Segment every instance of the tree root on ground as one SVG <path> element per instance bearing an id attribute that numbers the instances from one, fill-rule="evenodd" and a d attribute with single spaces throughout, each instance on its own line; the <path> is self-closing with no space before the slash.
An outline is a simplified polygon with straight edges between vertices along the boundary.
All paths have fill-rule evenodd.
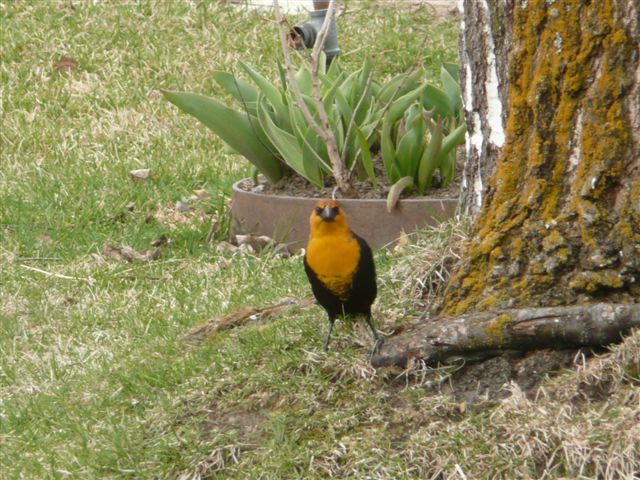
<path id="1" fill-rule="evenodd" d="M 391 366 L 406 367 L 411 359 L 418 359 L 428 364 L 445 363 L 457 360 L 477 360 L 494 356 L 509 350 L 525 351 L 546 348 L 563 348 L 593 346 L 603 346 L 618 342 L 634 328 L 640 327 L 640 304 L 616 304 L 601 303 L 564 307 L 530 308 L 474 313 L 456 317 L 442 317 L 414 324 L 403 330 L 400 334 L 386 339 L 370 361 L 375 368 Z"/>

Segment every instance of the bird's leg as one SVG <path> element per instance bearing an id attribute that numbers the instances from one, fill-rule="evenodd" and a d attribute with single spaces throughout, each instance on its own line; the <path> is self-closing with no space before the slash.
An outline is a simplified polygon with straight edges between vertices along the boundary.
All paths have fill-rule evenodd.
<path id="1" fill-rule="evenodd" d="M 329 315 L 329 328 L 324 344 L 324 352 L 328 351 L 328 349 L 329 343 L 333 328 L 335 320 L 335 316 L 334 316 Z"/>
<path id="2" fill-rule="evenodd" d="M 375 341 L 374 346 L 371 353 L 372 355 L 378 352 L 379 349 L 383 342 L 383 338 L 377 333 L 377 331 L 374 326 L 372 320 L 370 313 L 366 318 L 367 323 L 372 332 Z"/>
<path id="3" fill-rule="evenodd" d="M 378 341 L 380 337 L 379 336 L 372 322 L 372 320 L 371 315 L 367 315 L 366 320 L 368 325 L 371 330 L 375 341 Z"/>

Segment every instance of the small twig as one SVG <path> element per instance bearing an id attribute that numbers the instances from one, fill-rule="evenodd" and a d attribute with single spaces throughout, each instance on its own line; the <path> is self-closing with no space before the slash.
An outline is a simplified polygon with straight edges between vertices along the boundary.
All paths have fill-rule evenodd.
<path id="1" fill-rule="evenodd" d="M 278 0 L 274 0 L 274 7 L 276 18 L 276 22 L 279 30 L 280 38 L 284 52 L 285 68 L 287 72 L 287 76 L 299 107 L 300 107 L 305 119 L 312 127 L 323 139 L 326 137 L 326 133 L 312 115 L 303 99 L 299 85 L 296 80 L 291 59 L 291 54 L 286 32 L 283 25 L 285 21 L 281 13 Z"/>
<path id="2" fill-rule="evenodd" d="M 462 480 L 467 480 L 467 477 L 462 469 L 458 463 L 456 463 L 455 466 L 456 471 L 460 476 Z"/>
<path id="3" fill-rule="evenodd" d="M 211 226 L 208 233 L 206 238 L 206 242 L 210 245 L 213 241 L 216 235 L 220 229 L 220 223 L 218 218 L 216 214 L 211 215 Z"/>
<path id="4" fill-rule="evenodd" d="M 314 304 L 312 298 L 306 297 L 301 299 L 294 299 L 286 298 L 277 303 L 264 307 L 257 307 L 253 306 L 241 308 L 222 317 L 215 318 L 208 321 L 204 324 L 196 327 L 182 337 L 182 340 L 192 342 L 200 342 L 208 338 L 212 338 L 220 332 L 237 328 L 246 325 L 252 321 L 265 320 L 283 311 L 295 308 L 307 308 Z"/>
<path id="5" fill-rule="evenodd" d="M 19 262 L 54 262 L 63 260 L 61 258 L 53 257 L 20 257 L 22 258 L 18 258 L 14 261 Z"/>
<path id="6" fill-rule="evenodd" d="M 90 281 L 90 279 L 79 277 L 75 277 L 54 273 L 50 272 L 37 268 L 25 265 L 20 265 L 22 268 L 43 274 L 47 276 L 63 279 L 69 280 L 73 280 Z"/>
<path id="7" fill-rule="evenodd" d="M 335 0 L 330 0 L 328 8 L 327 7 L 325 18 L 321 28 L 318 34 L 311 54 L 312 64 L 312 79 L 318 80 L 318 75 L 320 55 L 323 49 L 330 26 L 335 17 Z"/>
<path id="8" fill-rule="evenodd" d="M 276 19 L 284 54 L 285 65 L 288 79 L 294 93 L 295 99 L 305 118 L 318 136 L 326 143 L 333 174 L 340 189 L 345 193 L 350 192 L 349 176 L 345 169 L 338 150 L 336 137 L 330 126 L 329 118 L 323 103 L 320 82 L 318 74 L 320 54 L 327 36 L 329 28 L 335 12 L 335 0 L 331 0 L 328 7 L 324 22 L 318 35 L 311 56 L 311 73 L 316 107 L 320 119 L 320 123 L 314 118 L 304 100 L 298 83 L 296 79 L 291 58 L 290 47 L 284 25 L 284 20 L 280 8 L 278 0 L 274 0 L 274 8 Z"/>
<path id="9" fill-rule="evenodd" d="M 324 46 L 331 24 L 335 18 L 335 0 L 330 0 L 322 27 L 318 33 L 311 56 L 312 64 L 312 68 L 311 77 L 319 115 L 322 125 L 327 132 L 331 132 L 331 137 L 334 142 L 327 142 L 328 153 L 333 167 L 332 169 L 338 185 L 344 194 L 351 190 L 349 182 L 349 173 L 345 171 L 344 157 L 340 156 L 334 134 L 330 128 L 330 124 L 327 112 L 322 101 L 322 95 L 320 81 L 318 74 L 320 63 L 320 56 Z"/>

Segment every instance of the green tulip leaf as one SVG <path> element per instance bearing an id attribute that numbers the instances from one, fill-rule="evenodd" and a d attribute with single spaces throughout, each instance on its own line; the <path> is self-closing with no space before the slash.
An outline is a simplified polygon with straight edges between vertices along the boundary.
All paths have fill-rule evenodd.
<path id="1" fill-rule="evenodd" d="M 417 70 L 409 74 L 400 74 L 394 77 L 381 88 L 376 98 L 383 104 L 386 104 L 404 95 L 417 88 L 421 82 L 420 81 L 423 74 L 422 70 Z"/>
<path id="2" fill-rule="evenodd" d="M 439 118 L 436 126 L 433 131 L 428 145 L 427 145 L 421 158 L 418 173 L 418 192 L 422 195 L 426 190 L 430 188 L 433 175 L 435 171 L 439 166 L 440 155 L 443 136 L 443 123 L 441 118 Z"/>
<path id="3" fill-rule="evenodd" d="M 267 111 L 265 96 L 260 96 L 258 102 L 258 118 L 261 125 L 267 135 L 282 157 L 286 164 L 299 174 L 318 187 L 322 186 L 323 182 L 316 169 L 305 170 L 305 165 L 303 159 L 303 153 L 300 144 L 295 136 L 277 126 Z"/>
<path id="4" fill-rule="evenodd" d="M 196 118 L 210 129 L 232 148 L 250 161 L 272 183 L 279 181 L 282 176 L 282 164 L 270 148 L 271 146 L 258 125 L 257 118 L 248 116 L 245 112 L 239 112 L 230 108 L 218 101 L 208 97 L 186 92 L 162 91 L 164 97 L 184 112 Z"/>
<path id="5" fill-rule="evenodd" d="M 401 178 L 391 186 L 390 190 L 387 197 L 387 209 L 390 214 L 396 206 L 403 191 L 409 188 L 414 186 L 414 181 L 412 176 L 406 176 Z"/>
<path id="6" fill-rule="evenodd" d="M 443 66 L 441 70 L 441 76 L 445 92 L 448 97 L 449 103 L 451 107 L 452 111 L 452 115 L 455 116 L 457 112 L 459 112 L 462 106 L 462 102 L 460 86 L 458 82 L 451 75 L 447 69 Z"/>
<path id="7" fill-rule="evenodd" d="M 278 124 L 286 128 L 286 130 L 290 130 L 290 127 L 287 108 L 284 102 L 284 93 L 280 90 L 271 82 L 259 73 L 246 64 L 241 62 L 241 65 L 256 84 L 261 92 L 268 100 L 276 112 Z"/>
<path id="8" fill-rule="evenodd" d="M 445 117 L 451 117 L 455 116 L 456 111 L 450 100 L 448 95 L 443 90 L 428 84 L 424 89 L 423 98 L 423 104 L 426 110 L 435 109 L 436 116 Z"/>
<path id="9" fill-rule="evenodd" d="M 244 110 L 249 114 L 255 116 L 257 115 L 256 104 L 258 93 L 257 89 L 252 85 L 246 81 L 231 74 L 220 71 L 215 71 L 212 76 L 215 81 L 241 105 L 243 110 Z"/>
<path id="10" fill-rule="evenodd" d="M 362 165 L 368 177 L 371 181 L 374 187 L 378 189 L 379 185 L 375 173 L 371 154 L 369 145 L 366 137 L 360 129 L 356 125 L 355 130 L 360 143 L 360 147 L 359 151 Z"/>
<path id="11" fill-rule="evenodd" d="M 460 69 L 459 65 L 454 63 L 444 62 L 442 66 L 456 82 L 456 83 L 460 84 Z"/>

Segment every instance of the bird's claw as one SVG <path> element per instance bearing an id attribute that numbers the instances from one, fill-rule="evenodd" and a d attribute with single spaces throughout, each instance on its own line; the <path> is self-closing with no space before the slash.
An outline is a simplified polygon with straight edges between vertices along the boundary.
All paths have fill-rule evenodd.
<path id="1" fill-rule="evenodd" d="M 373 347 L 371 351 L 370 358 L 371 358 L 378 353 L 381 347 L 384 343 L 384 337 L 379 337 L 375 338 L 375 342 Z"/>

